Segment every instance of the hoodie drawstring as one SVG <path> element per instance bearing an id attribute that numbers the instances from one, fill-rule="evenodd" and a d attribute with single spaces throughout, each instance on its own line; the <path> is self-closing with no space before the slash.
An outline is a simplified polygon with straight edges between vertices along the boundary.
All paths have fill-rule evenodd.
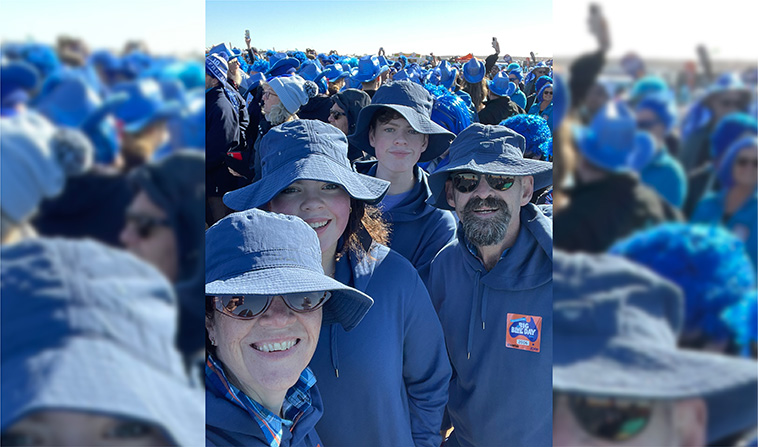
<path id="1" fill-rule="evenodd" d="M 481 315 L 482 329 L 485 330 L 485 319 L 487 304 L 487 300 L 489 293 L 489 288 L 487 288 L 482 295 L 481 308 Z"/>
<path id="2" fill-rule="evenodd" d="M 337 337 L 336 324 L 332 324 L 330 327 L 330 348 L 332 365 L 335 371 L 336 378 L 339 378 L 339 373 L 338 369 L 339 363 L 338 364 L 337 341 Z"/>
<path id="3" fill-rule="evenodd" d="M 476 314 L 476 309 L 480 294 L 480 282 L 481 271 L 477 271 L 475 277 L 474 283 L 475 287 L 473 288 L 474 294 L 472 297 L 472 309 L 471 309 L 469 326 L 467 344 L 467 359 L 470 359 L 471 352 L 473 344 L 473 337 Z"/>

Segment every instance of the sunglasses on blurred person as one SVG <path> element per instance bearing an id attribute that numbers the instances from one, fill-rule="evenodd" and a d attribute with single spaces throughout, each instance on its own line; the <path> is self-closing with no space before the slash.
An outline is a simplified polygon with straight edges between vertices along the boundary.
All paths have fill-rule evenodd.
<path id="1" fill-rule="evenodd" d="M 155 230 L 160 227 L 171 227 L 171 223 L 168 219 L 160 218 L 144 214 L 134 213 L 126 213 L 126 221 L 127 225 L 133 225 L 136 232 L 143 239 L 151 237 Z"/>
<path id="2" fill-rule="evenodd" d="M 654 412 L 655 402 L 651 400 L 645 400 L 603 397 L 597 397 L 568 394 L 554 393 L 554 403 L 562 395 L 566 396 L 569 410 L 581 428 L 587 433 L 593 437 L 607 441 L 621 443 L 632 439 L 644 431 L 651 419 Z"/>

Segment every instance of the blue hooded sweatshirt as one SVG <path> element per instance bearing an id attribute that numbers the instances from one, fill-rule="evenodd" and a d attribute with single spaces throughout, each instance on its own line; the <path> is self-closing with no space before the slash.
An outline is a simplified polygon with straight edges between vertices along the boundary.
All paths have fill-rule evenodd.
<path id="1" fill-rule="evenodd" d="M 447 413 L 454 430 L 445 446 L 490 446 L 494 445 L 549 446 L 552 440 L 552 221 L 543 215 L 534 204 L 529 203 L 520 210 L 520 229 L 514 245 L 507 250 L 492 270 L 487 271 L 481 261 L 470 250 L 462 229 L 459 224 L 457 240 L 444 248 L 432 262 L 428 283 L 430 294 L 441 321 L 453 369 Z"/>
<path id="2" fill-rule="evenodd" d="M 691 222 L 724 226 L 745 243 L 746 250 L 754 265 L 758 265 L 758 217 L 758 191 L 754 192 L 752 196 L 737 210 L 725 220 L 725 211 L 727 190 L 717 191 L 706 195 L 698 204 L 691 218 Z"/>
<path id="3" fill-rule="evenodd" d="M 428 174 L 417 165 L 414 169 L 415 181 L 413 188 L 402 201 L 390 209 L 382 212 L 384 219 L 391 224 L 391 230 L 389 246 L 411 262 L 418 272 L 423 281 L 427 279 L 430 262 L 442 248 L 455 239 L 456 220 L 452 212 L 436 208 L 425 202 L 432 195 L 427 182 Z M 356 163 L 356 168 L 359 172 L 376 177 L 377 161 L 362 163 Z"/>
<path id="4" fill-rule="evenodd" d="M 358 262 L 353 254 L 344 256 L 336 264 L 335 279 L 367 294 L 374 299 L 374 305 L 357 327 L 347 334 L 339 324 L 322 328 L 317 348 L 310 366 L 317 378 L 326 410 L 316 428 L 325 446 L 422 446 L 439 447 L 441 440 L 439 432 L 448 395 L 447 388 L 451 375 L 441 327 L 425 287 L 412 265 L 403 257 L 383 245 L 373 244 L 369 253 Z"/>
<path id="5" fill-rule="evenodd" d="M 679 161 L 670 155 L 668 151 L 665 147 L 659 147 L 656 153 L 648 164 L 644 166 L 640 172 L 640 177 L 643 182 L 655 190 L 665 199 L 674 206 L 681 209 L 687 193 L 687 177 Z"/>

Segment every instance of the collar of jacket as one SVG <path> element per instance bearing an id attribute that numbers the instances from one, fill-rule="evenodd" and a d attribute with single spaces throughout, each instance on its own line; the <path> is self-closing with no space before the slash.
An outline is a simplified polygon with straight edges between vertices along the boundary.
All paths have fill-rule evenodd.
<path id="1" fill-rule="evenodd" d="M 428 174 L 416 164 L 414 167 L 414 185 L 407 197 L 386 213 L 384 213 L 385 217 L 390 223 L 395 222 L 406 222 L 415 220 L 433 212 L 435 208 L 425 202 L 430 198 L 432 194 L 428 184 Z M 375 159 L 370 161 L 356 163 L 356 170 L 361 173 L 375 177 L 378 163 Z"/>

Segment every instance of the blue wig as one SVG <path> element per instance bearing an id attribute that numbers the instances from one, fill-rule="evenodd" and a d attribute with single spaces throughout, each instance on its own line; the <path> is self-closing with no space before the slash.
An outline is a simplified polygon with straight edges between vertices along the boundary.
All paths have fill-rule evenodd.
<path id="1" fill-rule="evenodd" d="M 758 135 L 758 123 L 755 118 L 745 113 L 740 112 L 736 112 L 723 117 L 719 122 L 711 135 L 711 153 L 712 159 L 718 163 L 725 153 L 731 144 L 744 135 Z"/>
<path id="2" fill-rule="evenodd" d="M 253 64 L 249 66 L 249 74 L 253 72 L 265 73 L 266 72 L 270 69 L 270 65 L 268 61 L 264 59 L 256 59 L 256 60 Z"/>
<path id="3" fill-rule="evenodd" d="M 730 336 L 730 328 L 720 317 L 724 309 L 741 301 L 756 285 L 754 268 L 742 242 L 724 227 L 673 223 L 661 225 L 634 235 L 617 243 L 610 249 L 610 253 L 623 255 L 629 259 L 647 267 L 680 287 L 685 294 L 685 322 L 684 333 L 703 333 L 709 340 L 720 342 L 728 340 Z"/>
<path id="4" fill-rule="evenodd" d="M 547 148 L 542 146 L 552 140 L 552 135 L 546 120 L 537 115 L 521 114 L 517 114 L 502 121 L 500 124 L 507 127 L 523 136 L 526 140 L 526 146 L 524 154 L 524 158 L 536 158 L 539 156 L 539 160 L 548 160 Z M 552 152 L 552 145 L 549 150 Z"/>
<path id="5" fill-rule="evenodd" d="M 748 293 L 742 300 L 731 306 L 722 312 L 721 317 L 724 322 L 731 328 L 734 337 L 734 341 L 740 350 L 740 355 L 747 357 L 751 357 L 751 344 L 758 343 L 758 326 L 757 322 L 758 310 L 758 294 L 754 289 L 752 293 Z"/>
<path id="6" fill-rule="evenodd" d="M 717 166 L 717 173 L 720 185 L 724 190 L 732 187 L 734 182 L 732 175 L 734 164 L 740 152 L 747 148 L 758 146 L 758 138 L 753 135 L 746 135 L 736 141 L 729 147 Z"/>
<path id="7" fill-rule="evenodd" d="M 472 123 L 470 111 L 464 101 L 458 96 L 445 91 L 442 95 L 435 96 L 431 116 L 431 120 L 457 135 Z M 444 91 L 444 87 L 438 86 L 434 86 L 442 88 Z"/>

